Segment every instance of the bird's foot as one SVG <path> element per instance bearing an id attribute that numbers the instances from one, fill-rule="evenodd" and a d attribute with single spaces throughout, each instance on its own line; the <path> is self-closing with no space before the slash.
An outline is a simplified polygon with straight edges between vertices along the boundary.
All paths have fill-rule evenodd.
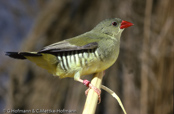
<path id="1" fill-rule="evenodd" d="M 101 90 L 96 87 L 90 83 L 91 82 L 87 80 L 83 80 L 83 84 L 87 86 L 88 87 L 89 87 L 85 92 L 86 96 L 91 88 L 92 89 L 97 93 L 98 97 L 98 105 L 101 101 L 101 96 L 100 98 Z"/>

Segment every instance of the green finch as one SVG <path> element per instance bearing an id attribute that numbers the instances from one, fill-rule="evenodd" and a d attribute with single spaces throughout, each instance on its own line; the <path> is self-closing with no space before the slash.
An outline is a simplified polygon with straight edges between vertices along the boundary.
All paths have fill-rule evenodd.
<path id="1" fill-rule="evenodd" d="M 6 55 L 13 58 L 18 59 L 27 59 L 35 63 L 39 66 L 47 70 L 55 76 L 59 76 L 60 78 L 73 77 L 74 79 L 75 80 L 80 82 L 84 84 L 88 87 L 92 89 L 98 94 L 98 95 L 100 99 L 100 89 L 99 89 L 95 87 L 87 80 L 83 80 L 82 81 L 81 76 L 95 73 L 100 72 L 101 72 L 107 69 L 112 65 L 113 65 L 117 58 L 119 53 L 120 42 L 120 38 L 124 28 L 126 28 L 133 25 L 132 23 L 122 20 L 118 18 L 115 18 L 111 19 L 107 19 L 101 22 L 95 27 L 90 31 L 75 37 L 55 43 L 45 47 L 39 51 L 37 52 L 6 52 Z"/>

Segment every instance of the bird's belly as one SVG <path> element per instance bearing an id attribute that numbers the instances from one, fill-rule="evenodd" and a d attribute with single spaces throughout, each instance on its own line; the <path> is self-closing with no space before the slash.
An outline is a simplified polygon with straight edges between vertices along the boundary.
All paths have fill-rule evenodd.
<path id="1" fill-rule="evenodd" d="M 98 59 L 92 63 L 90 63 L 92 64 L 88 67 L 83 68 L 82 73 L 82 75 L 86 75 L 94 73 L 103 71 L 107 69 L 114 64 L 118 56 L 118 53 L 114 53 L 116 54 L 110 54 L 109 57 L 104 58 L 102 59 Z"/>
<path id="2" fill-rule="evenodd" d="M 83 75 L 87 75 L 99 72 L 103 71 L 110 67 L 112 65 L 111 62 L 107 62 L 97 61 L 99 62 L 95 62 L 89 67 L 83 68 L 81 75 L 82 74 Z"/>

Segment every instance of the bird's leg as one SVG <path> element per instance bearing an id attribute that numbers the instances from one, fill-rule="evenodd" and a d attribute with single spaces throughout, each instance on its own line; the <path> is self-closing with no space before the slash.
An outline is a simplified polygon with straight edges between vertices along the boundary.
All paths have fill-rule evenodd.
<path id="1" fill-rule="evenodd" d="M 87 80 L 84 80 L 80 79 L 80 72 L 76 72 L 78 73 L 75 73 L 74 80 L 75 80 L 82 83 L 88 87 L 88 88 L 85 92 L 86 96 L 87 95 L 89 90 L 92 89 L 97 93 L 98 97 L 99 103 L 101 102 L 100 93 L 101 95 L 101 90 L 96 87 L 95 86 L 91 84 L 91 82 Z"/>
<path id="2" fill-rule="evenodd" d="M 86 96 L 91 88 L 89 88 L 85 92 Z M 103 77 L 105 75 L 105 71 L 103 71 Z M 85 81 L 85 80 L 84 80 Z M 100 90 L 101 91 L 101 90 Z M 100 93 L 101 93 L 101 92 Z"/>

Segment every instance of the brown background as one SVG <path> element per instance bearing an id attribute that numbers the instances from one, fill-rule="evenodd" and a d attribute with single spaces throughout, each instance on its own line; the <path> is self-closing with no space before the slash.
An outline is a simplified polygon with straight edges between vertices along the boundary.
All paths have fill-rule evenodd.
<path id="1" fill-rule="evenodd" d="M 8 44 L 13 36 L 8 33 L 3 39 L 7 40 L 4 44 L 7 48 L 2 47 L 0 51 L 36 51 L 49 44 L 84 33 L 90 30 L 101 21 L 108 18 L 118 17 L 124 20 L 134 23 L 134 25 L 123 32 L 121 40 L 120 54 L 115 64 L 106 71 L 106 75 L 104 77 L 103 84 L 115 91 L 122 100 L 128 114 L 173 114 L 173 98 L 174 54 L 174 42 L 173 38 L 174 34 L 174 13 L 173 0 L 92 0 L 38 0 L 31 4 L 29 3 L 32 1 L 22 1 L 17 5 L 22 5 L 27 13 L 25 14 L 27 18 L 32 18 L 34 23 L 32 25 L 31 29 L 28 29 L 23 38 L 19 39 L 17 43 Z M 19 109 L 23 110 L 32 109 L 69 109 L 76 110 L 78 114 L 82 113 L 86 97 L 84 92 L 87 88 L 81 84 L 75 81 L 71 78 L 61 79 L 54 77 L 45 70 L 41 69 L 31 62 L 27 61 L 14 60 L 1 55 L 3 59 L 0 65 L 0 77 L 9 77 L 6 82 L 5 86 L 1 84 L 0 95 L 0 99 L 4 101 L 3 105 L 0 109 Z M 101 96 L 102 102 L 97 107 L 96 114 L 121 114 L 123 113 L 117 101 L 110 95 L 103 90 Z M 0 2 L 6 5 L 8 10 L 12 12 L 13 19 L 16 23 L 16 27 L 20 23 L 19 18 L 21 10 L 15 10 L 9 2 Z M 85 76 L 89 79 L 93 76 Z M 32 8 L 34 3 L 36 8 Z"/>

